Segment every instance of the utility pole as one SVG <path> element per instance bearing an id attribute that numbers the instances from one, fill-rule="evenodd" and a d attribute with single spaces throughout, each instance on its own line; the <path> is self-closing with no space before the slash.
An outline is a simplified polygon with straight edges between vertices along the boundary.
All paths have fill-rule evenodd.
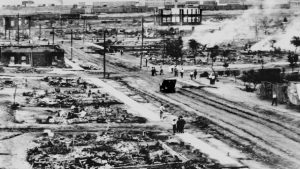
<path id="1" fill-rule="evenodd" d="M 54 42 L 55 34 L 54 29 L 55 29 L 53 25 L 52 30 L 53 35 L 52 39 L 53 37 L 52 42 L 53 48 L 54 46 Z"/>
<path id="2" fill-rule="evenodd" d="M 60 15 L 60 23 L 61 33 L 61 37 L 63 33 L 62 21 L 61 14 Z"/>
<path id="3" fill-rule="evenodd" d="M 104 42 L 103 46 L 104 48 L 103 63 L 103 76 L 105 80 L 106 76 L 106 28 L 103 32 L 104 38 Z"/>
<path id="4" fill-rule="evenodd" d="M 18 21 L 17 26 L 17 32 L 18 30 L 17 35 L 17 41 L 19 45 L 20 37 L 20 16 L 18 12 L 18 15 L 17 18 L 18 16 L 17 23 Z"/>
<path id="5" fill-rule="evenodd" d="M 86 19 L 84 16 L 83 21 L 83 44 L 85 42 L 86 32 Z"/>
<path id="6" fill-rule="evenodd" d="M 165 55 L 166 43 L 165 36 L 166 36 L 164 33 L 163 38 L 163 42 L 164 44 L 163 49 L 163 53 L 162 57 L 163 61 L 163 66 L 165 62 Z"/>
<path id="7" fill-rule="evenodd" d="M 71 61 L 73 58 L 73 30 L 71 28 Z"/>
<path id="8" fill-rule="evenodd" d="M 29 15 L 28 20 L 29 33 L 29 38 L 31 38 L 31 17 Z"/>
<path id="9" fill-rule="evenodd" d="M 39 24 L 39 41 L 41 38 L 41 24 Z"/>
<path id="10" fill-rule="evenodd" d="M 142 61 L 144 53 L 144 19 L 142 16 L 142 23 L 141 21 L 142 25 L 142 53 L 140 57 L 140 69 L 142 69 Z"/>

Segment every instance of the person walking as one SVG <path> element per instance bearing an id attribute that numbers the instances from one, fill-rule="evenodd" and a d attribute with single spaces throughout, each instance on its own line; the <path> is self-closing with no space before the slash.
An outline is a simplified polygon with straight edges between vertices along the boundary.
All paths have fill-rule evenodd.
<path id="1" fill-rule="evenodd" d="M 177 123 L 177 132 L 180 133 L 184 133 L 184 127 L 186 122 L 185 121 L 182 116 L 179 116 Z"/>
<path id="2" fill-rule="evenodd" d="M 88 97 L 92 96 L 91 95 L 91 90 L 89 90 L 88 93 Z"/>
<path id="3" fill-rule="evenodd" d="M 165 108 L 163 104 L 162 103 L 160 109 L 159 107 L 160 113 L 160 119 L 163 119 L 163 115 L 166 109 Z"/>
<path id="4" fill-rule="evenodd" d="M 180 71 L 180 75 L 182 79 L 184 74 L 184 69 L 182 68 Z"/>
<path id="5" fill-rule="evenodd" d="M 160 68 L 160 75 L 163 75 L 163 69 L 161 65 Z"/>
<path id="6" fill-rule="evenodd" d="M 174 76 L 177 77 L 178 75 L 178 71 L 177 66 L 175 66 L 174 71 Z"/>
<path id="7" fill-rule="evenodd" d="M 148 59 L 146 57 L 145 62 L 145 66 L 148 67 Z"/>
<path id="8" fill-rule="evenodd" d="M 175 119 L 173 119 L 172 124 L 173 129 L 173 133 L 174 135 L 177 131 L 177 120 Z"/>
<path id="9" fill-rule="evenodd" d="M 275 103 L 275 106 L 277 106 L 277 96 L 276 92 L 273 91 L 272 98 L 272 107 Z"/>
<path id="10" fill-rule="evenodd" d="M 184 127 L 186 123 L 186 122 L 181 115 L 181 133 L 184 133 Z"/>
<path id="11" fill-rule="evenodd" d="M 153 66 L 151 70 L 151 75 L 154 76 L 155 76 L 156 72 L 155 68 Z"/>
<path id="12" fill-rule="evenodd" d="M 195 69 L 193 74 L 194 78 L 195 80 L 197 76 L 197 70 Z"/>
<path id="13" fill-rule="evenodd" d="M 190 72 L 190 77 L 192 81 L 193 79 L 194 73 L 192 72 Z"/>

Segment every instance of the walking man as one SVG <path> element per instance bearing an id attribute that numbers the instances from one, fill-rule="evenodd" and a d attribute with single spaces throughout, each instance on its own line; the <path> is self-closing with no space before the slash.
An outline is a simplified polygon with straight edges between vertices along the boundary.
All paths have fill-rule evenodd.
<path id="1" fill-rule="evenodd" d="M 166 110 L 163 104 L 162 103 L 160 109 L 159 107 L 160 111 L 160 119 L 163 119 L 163 114 L 165 111 Z"/>
<path id="2" fill-rule="evenodd" d="M 183 67 L 180 71 L 180 75 L 182 79 L 183 77 L 184 71 Z"/>
<path id="3" fill-rule="evenodd" d="M 163 75 L 163 69 L 161 65 L 160 68 L 160 75 Z"/>
<path id="4" fill-rule="evenodd" d="M 186 122 L 185 121 L 182 116 L 179 116 L 177 123 L 177 132 L 180 133 L 184 133 L 184 127 Z"/>
<path id="5" fill-rule="evenodd" d="M 155 68 L 153 66 L 151 70 L 151 75 L 154 76 L 155 76 L 156 72 Z"/>
<path id="6" fill-rule="evenodd" d="M 275 103 L 275 106 L 277 106 L 277 95 L 275 91 L 273 91 L 272 100 L 272 107 Z"/>
<path id="7" fill-rule="evenodd" d="M 192 81 L 193 79 L 194 73 L 192 72 L 190 72 L 190 77 Z"/>
<path id="8" fill-rule="evenodd" d="M 196 79 L 197 75 L 197 70 L 195 68 L 193 75 L 194 75 L 194 79 Z"/>

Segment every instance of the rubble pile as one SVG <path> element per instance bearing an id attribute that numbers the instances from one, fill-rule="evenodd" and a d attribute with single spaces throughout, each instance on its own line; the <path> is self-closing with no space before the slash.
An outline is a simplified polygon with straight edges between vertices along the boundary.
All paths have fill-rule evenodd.
<path id="1" fill-rule="evenodd" d="M 142 117 L 138 117 L 131 114 L 127 112 L 126 107 L 120 102 L 106 93 L 100 92 L 99 88 L 92 88 L 96 86 L 91 85 L 80 79 L 65 79 L 58 77 L 45 77 L 43 80 L 49 83 L 50 86 L 57 86 L 52 89 L 40 90 L 34 89 L 31 91 L 27 91 L 22 94 L 26 97 L 27 106 L 36 107 L 45 107 L 50 109 L 46 111 L 51 113 L 51 115 L 48 114 L 47 118 L 38 118 L 37 121 L 38 123 L 49 124 L 68 124 L 91 123 L 106 123 L 110 122 L 117 123 L 146 123 L 146 119 Z M 60 110 L 55 109 L 60 107 Z"/>
<path id="2" fill-rule="evenodd" d="M 192 148 L 192 146 L 183 142 L 179 140 L 174 138 L 175 139 L 170 139 L 166 140 L 166 144 L 175 151 L 180 152 L 189 159 L 185 164 L 186 167 L 190 169 L 218 169 L 227 168 L 223 166 L 218 162 L 218 161 L 210 159 L 207 155 L 203 153 L 196 149 Z"/>
<path id="3" fill-rule="evenodd" d="M 154 139 L 149 137 L 146 133 L 142 132 L 136 133 L 138 132 L 123 131 L 115 132 L 111 131 L 109 132 L 74 134 L 68 134 L 64 133 L 60 134 L 55 134 L 51 137 L 45 134 L 41 135 L 34 140 L 34 142 L 40 145 L 27 151 L 27 161 L 31 164 L 34 169 L 48 168 L 52 168 L 56 169 L 61 168 L 79 169 L 92 168 L 115 168 L 120 167 L 125 168 L 134 166 L 146 168 L 153 168 L 154 165 L 166 168 L 177 168 L 181 168 L 184 162 L 178 157 L 169 153 L 162 145 L 163 143 Z"/>
<path id="4" fill-rule="evenodd" d="M 76 108 L 73 110 L 62 110 L 52 111 L 53 116 L 48 116 L 48 118 L 46 119 L 38 119 L 37 121 L 38 123 L 55 124 L 69 124 L 90 123 L 145 123 L 148 121 L 145 118 L 132 115 L 132 114 L 128 113 L 126 109 L 118 106 L 111 106 L 109 107 L 87 107 L 78 111 L 77 112 Z M 47 110 L 50 111 L 52 110 Z"/>

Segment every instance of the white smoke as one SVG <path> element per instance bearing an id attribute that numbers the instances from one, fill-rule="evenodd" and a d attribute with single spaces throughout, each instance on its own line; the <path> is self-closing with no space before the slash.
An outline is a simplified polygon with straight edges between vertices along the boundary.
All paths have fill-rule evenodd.
<path id="1" fill-rule="evenodd" d="M 294 14 L 294 10 L 281 9 L 278 7 L 282 4 L 286 4 L 289 2 L 286 0 L 263 0 L 261 1 L 257 1 L 252 9 L 246 10 L 243 13 L 243 14 L 234 19 L 227 19 L 222 21 L 216 22 L 204 22 L 204 24 L 196 27 L 195 31 L 190 38 L 193 38 L 203 44 L 207 44 L 208 46 L 212 46 L 220 44 L 233 43 L 233 42 L 238 43 L 247 42 L 258 42 L 252 46 L 251 50 L 271 50 L 275 48 L 273 47 L 280 48 L 286 50 L 293 50 L 296 48 L 289 43 L 293 36 L 299 36 L 300 32 L 300 17 Z M 283 24 L 283 20 L 286 15 L 288 19 L 288 23 Z"/>

